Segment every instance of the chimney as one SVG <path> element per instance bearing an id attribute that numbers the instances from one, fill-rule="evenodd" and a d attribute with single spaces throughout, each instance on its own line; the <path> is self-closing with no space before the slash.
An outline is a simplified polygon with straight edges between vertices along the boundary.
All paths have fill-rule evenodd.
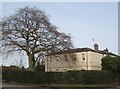
<path id="1" fill-rule="evenodd" d="M 98 44 L 94 44 L 94 50 L 98 52 L 99 50 L 99 48 Z"/>
<path id="2" fill-rule="evenodd" d="M 103 51 L 106 52 L 108 53 L 108 49 L 107 48 Z"/>

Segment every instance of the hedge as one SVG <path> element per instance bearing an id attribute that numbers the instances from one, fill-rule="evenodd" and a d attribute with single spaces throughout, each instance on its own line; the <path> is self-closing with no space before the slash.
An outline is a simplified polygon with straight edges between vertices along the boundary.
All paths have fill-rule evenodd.
<path id="1" fill-rule="evenodd" d="M 3 70 L 2 75 L 3 75 L 3 79 L 7 82 L 11 82 L 26 83 L 38 83 L 45 84 L 52 83 L 69 84 L 67 83 L 71 84 L 75 83 L 80 84 L 100 84 L 111 83 L 115 81 L 116 75 L 110 71 L 106 70 L 96 71 L 76 71 L 60 72 L 51 72 L 37 71 L 33 72 L 24 70 L 12 70 L 6 69 L 8 70 Z"/>

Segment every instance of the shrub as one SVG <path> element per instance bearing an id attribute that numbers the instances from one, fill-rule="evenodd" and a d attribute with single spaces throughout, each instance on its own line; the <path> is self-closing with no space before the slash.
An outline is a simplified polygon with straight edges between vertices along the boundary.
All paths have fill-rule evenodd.
<path id="1" fill-rule="evenodd" d="M 107 71 L 84 71 L 83 74 L 83 80 L 84 78 L 83 83 L 88 84 L 101 84 L 110 83 L 114 81 L 115 76 L 113 72 L 109 71 L 105 70 Z"/>
<path id="2" fill-rule="evenodd" d="M 30 72 L 32 71 L 20 70 L 12 70 L 6 69 L 8 70 L 3 70 L 3 79 L 7 81 L 7 82 L 11 82 L 26 83 L 38 83 L 43 84 L 47 83 L 45 84 L 52 83 L 58 83 L 63 84 L 61 83 L 68 84 L 78 83 L 81 84 L 99 84 L 112 83 L 115 79 L 116 76 L 115 75 L 113 72 L 106 70 L 102 71 L 104 70 L 100 71 L 76 71 L 60 72 L 50 72 L 38 71 Z"/>

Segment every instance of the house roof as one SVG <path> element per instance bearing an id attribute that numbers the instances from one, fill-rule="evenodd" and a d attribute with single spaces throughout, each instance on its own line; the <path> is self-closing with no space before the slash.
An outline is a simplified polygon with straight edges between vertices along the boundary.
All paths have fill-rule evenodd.
<path id="1" fill-rule="evenodd" d="M 66 54 L 80 52 L 86 52 L 90 51 L 102 54 L 106 54 L 114 56 L 119 56 L 111 52 L 108 52 L 104 50 L 100 50 L 96 51 L 90 48 L 85 47 L 87 48 L 85 48 L 80 48 L 72 49 L 61 51 L 54 53 L 49 54 L 49 55 L 62 54 Z"/>
<path id="2" fill-rule="evenodd" d="M 102 52 L 100 49 L 99 53 L 104 54 L 106 54 L 114 56 L 119 56 L 111 52 L 107 52 L 103 50 Z"/>
<path id="3" fill-rule="evenodd" d="M 70 53 L 83 52 L 90 51 L 97 52 L 95 50 L 88 48 L 75 48 L 77 49 L 72 49 L 61 51 L 54 53 L 57 54 Z"/>

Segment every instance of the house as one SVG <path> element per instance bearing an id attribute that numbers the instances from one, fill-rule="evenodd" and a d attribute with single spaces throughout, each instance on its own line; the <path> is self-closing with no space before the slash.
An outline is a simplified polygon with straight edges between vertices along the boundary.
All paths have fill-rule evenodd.
<path id="1" fill-rule="evenodd" d="M 67 50 L 61 51 L 54 54 L 52 54 L 48 55 L 46 60 L 45 61 L 45 71 L 48 72 L 63 72 L 71 70 L 101 70 L 102 66 L 101 65 L 101 59 L 106 56 L 108 55 L 113 57 L 117 56 L 117 55 L 110 52 L 109 52 L 107 48 L 104 50 L 99 50 L 99 46 L 98 44 L 94 44 L 94 49 L 88 48 L 79 48 Z"/>

